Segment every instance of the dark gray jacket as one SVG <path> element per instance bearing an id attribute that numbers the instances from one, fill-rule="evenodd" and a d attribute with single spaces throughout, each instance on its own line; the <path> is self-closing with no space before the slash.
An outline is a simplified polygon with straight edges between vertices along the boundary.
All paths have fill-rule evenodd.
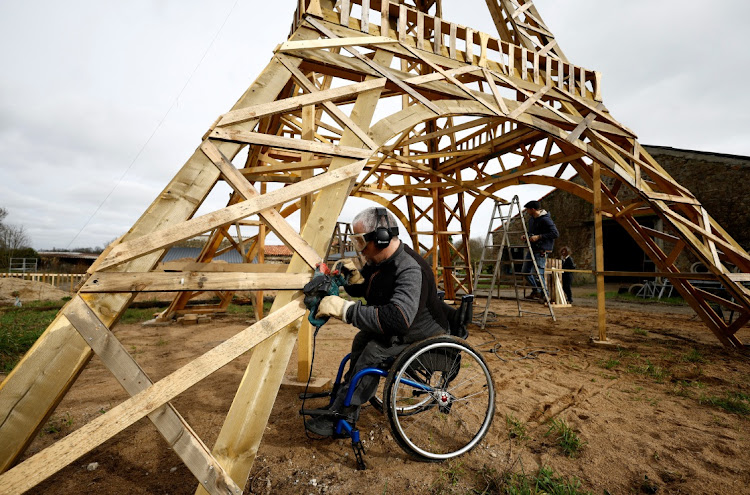
<path id="1" fill-rule="evenodd" d="M 445 333 L 449 326 L 442 302 L 438 299 L 436 283 L 430 266 L 416 252 L 401 242 L 396 252 L 388 259 L 378 264 L 368 264 L 360 271 L 365 280 L 362 284 L 344 286 L 346 292 L 353 297 L 362 297 L 367 301 L 366 305 L 358 302 L 347 310 L 347 320 L 360 330 L 373 334 L 373 338 L 382 338 L 383 342 L 396 343 L 412 343 L 434 335 Z"/>

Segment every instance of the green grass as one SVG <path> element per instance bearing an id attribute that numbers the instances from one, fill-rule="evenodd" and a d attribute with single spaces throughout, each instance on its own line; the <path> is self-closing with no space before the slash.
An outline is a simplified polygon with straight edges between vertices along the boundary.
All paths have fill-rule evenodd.
<path id="1" fill-rule="evenodd" d="M 681 297 L 662 297 L 661 299 L 651 298 L 642 298 L 629 293 L 623 293 L 621 294 L 616 291 L 607 291 L 605 294 L 605 299 L 619 300 L 628 302 L 651 303 L 679 306 L 684 306 L 688 304 Z M 593 298 L 597 297 L 597 292 L 585 294 L 584 297 Z"/>
<path id="2" fill-rule="evenodd" d="M 644 375 L 653 378 L 656 382 L 660 383 L 669 377 L 670 373 L 668 369 L 651 363 L 650 360 L 646 360 L 646 364 L 633 365 L 629 365 L 627 371 L 631 373 Z"/>
<path id="3" fill-rule="evenodd" d="M 61 300 L 53 302 L 49 301 L 25 303 L 23 307 L 17 308 L 13 307 L 0 312 L 0 356 L 0 372 L 9 372 L 13 369 L 20 359 L 28 350 L 54 319 L 58 312 L 65 302 Z"/>
<path id="4" fill-rule="evenodd" d="M 603 360 L 599 360 L 598 365 L 608 370 L 612 370 L 620 364 L 620 361 L 616 359 L 610 358 L 611 359 Z"/>
<path id="5" fill-rule="evenodd" d="M 518 420 L 515 416 L 511 414 L 507 414 L 505 418 L 506 423 L 506 427 L 508 431 L 509 438 L 515 438 L 522 441 L 528 438 L 525 424 Z"/>
<path id="6" fill-rule="evenodd" d="M 559 444 L 565 455 L 572 458 L 576 457 L 585 444 L 563 419 L 556 419 L 551 422 L 545 437 L 553 435 L 555 436 L 555 441 Z"/>
<path id="7" fill-rule="evenodd" d="M 693 348 L 688 352 L 681 357 L 681 361 L 685 362 L 694 363 L 706 363 L 707 361 L 706 359 L 697 349 Z"/>
<path id="8" fill-rule="evenodd" d="M 575 477 L 568 478 L 556 474 L 551 468 L 544 466 L 540 468 L 538 472 L 533 475 L 528 475 L 524 473 L 500 472 L 496 469 L 486 465 L 478 472 L 483 486 L 474 489 L 471 493 L 487 495 L 493 494 L 512 495 L 590 495 L 591 491 L 582 490 L 580 481 Z"/>
<path id="9" fill-rule="evenodd" d="M 637 327 L 633 329 L 633 333 L 636 335 L 646 336 L 648 335 L 648 331 L 647 330 Z"/>
<path id="10" fill-rule="evenodd" d="M 698 402 L 704 405 L 708 405 L 722 409 L 728 412 L 742 416 L 750 415 L 750 395 L 744 393 L 734 392 L 729 392 L 724 397 L 710 396 L 702 396 Z"/>

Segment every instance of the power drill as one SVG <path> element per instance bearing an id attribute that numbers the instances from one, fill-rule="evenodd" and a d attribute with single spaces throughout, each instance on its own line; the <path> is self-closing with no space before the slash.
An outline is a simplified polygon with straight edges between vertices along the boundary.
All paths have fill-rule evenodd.
<path id="1" fill-rule="evenodd" d="M 339 295 L 339 287 L 346 284 L 346 279 L 339 269 L 330 270 L 326 263 L 317 263 L 313 278 L 303 287 L 303 293 L 305 294 L 304 303 L 309 312 L 308 319 L 311 324 L 318 329 L 328 321 L 329 317 L 317 319 L 316 315 L 320 301 L 325 297 L 331 295 Z"/>

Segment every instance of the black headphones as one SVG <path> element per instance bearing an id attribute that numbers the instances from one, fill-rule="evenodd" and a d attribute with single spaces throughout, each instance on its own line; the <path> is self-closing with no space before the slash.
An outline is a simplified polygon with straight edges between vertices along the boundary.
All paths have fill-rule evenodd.
<path id="1" fill-rule="evenodd" d="M 377 226 L 375 230 L 363 236 L 366 241 L 374 241 L 376 247 L 382 249 L 388 246 L 392 238 L 399 235 L 399 231 L 398 226 L 391 226 L 386 208 L 379 208 L 375 207 L 375 212 L 377 216 L 376 223 Z M 381 219 L 385 219 L 386 226 L 381 226 Z"/>

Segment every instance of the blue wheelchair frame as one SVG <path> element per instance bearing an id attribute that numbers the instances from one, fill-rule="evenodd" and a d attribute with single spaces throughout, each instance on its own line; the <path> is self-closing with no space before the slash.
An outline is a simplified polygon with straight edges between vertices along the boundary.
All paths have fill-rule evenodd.
<path id="1" fill-rule="evenodd" d="M 365 453 L 356 424 L 351 424 L 345 418 L 338 419 L 334 430 L 336 435 L 348 435 L 351 439 L 356 461 L 359 469 L 365 469 L 365 465 L 361 454 Z M 368 375 L 378 375 L 379 377 L 386 378 L 389 372 L 380 368 L 369 367 L 359 371 L 352 377 L 344 403 L 344 407 L 349 407 L 356 387 L 363 376 Z M 339 387 L 340 387 L 346 364 L 351 358 L 351 354 L 347 354 L 342 360 L 339 367 L 331 394 L 329 406 L 333 405 Z M 434 388 L 418 382 L 402 377 L 399 381 L 414 388 L 428 393 L 434 391 Z"/>

